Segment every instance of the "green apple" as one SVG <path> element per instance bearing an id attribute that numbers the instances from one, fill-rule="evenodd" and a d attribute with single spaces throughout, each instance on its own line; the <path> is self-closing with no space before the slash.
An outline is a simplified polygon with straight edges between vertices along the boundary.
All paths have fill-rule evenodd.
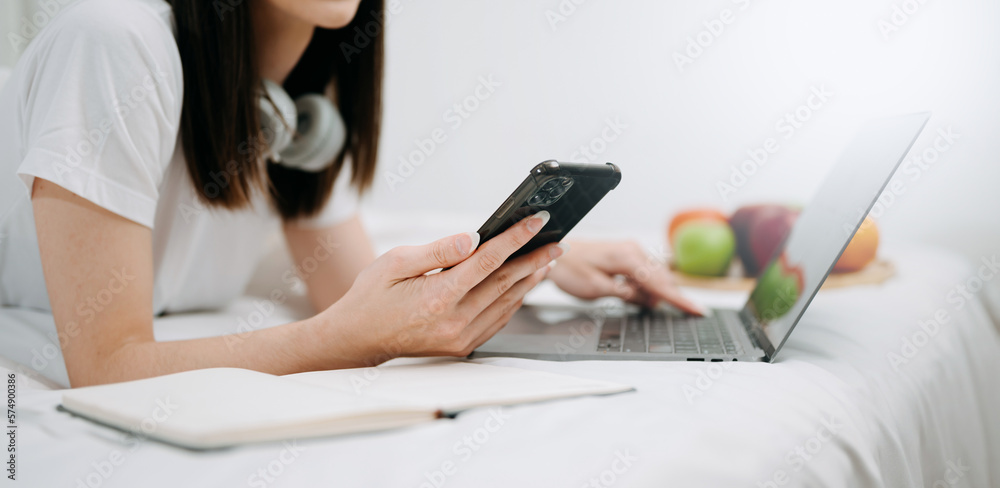
<path id="1" fill-rule="evenodd" d="M 765 321 L 777 319 L 787 314 L 798 300 L 804 286 L 804 280 L 803 273 L 800 267 L 788 265 L 786 257 L 783 253 L 779 258 L 772 263 L 760 276 L 756 287 L 750 299 L 758 316 Z"/>
<path id="2" fill-rule="evenodd" d="M 674 258 L 677 269 L 686 274 L 704 276 L 722 276 L 726 274 L 735 251 L 736 244 L 735 237 L 729 225 L 725 222 L 702 220 L 686 222 L 677 228 L 674 241 Z"/>

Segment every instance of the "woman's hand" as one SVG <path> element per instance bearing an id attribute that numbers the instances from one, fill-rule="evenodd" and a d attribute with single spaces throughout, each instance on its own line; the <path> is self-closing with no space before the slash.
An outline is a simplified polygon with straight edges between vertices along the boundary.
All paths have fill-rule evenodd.
<path id="1" fill-rule="evenodd" d="M 437 355 L 464 355 L 485 341 L 507 322 L 527 292 L 545 276 L 549 263 L 563 251 L 552 244 L 505 263 L 506 259 L 541 230 L 549 214 L 545 213 L 526 219 L 476 250 L 479 235 L 461 234 L 425 246 L 396 248 L 366 267 L 339 301 L 314 317 L 284 325 L 196 339 L 156 342 L 153 332 L 153 254 L 150 229 L 104 209 L 42 178 L 34 179 L 32 199 L 42 265 L 67 371 L 72 387 L 125 381 L 209 367 L 240 367 L 278 375 L 316 370 L 371 366 L 396 356 Z M 86 315 L 79 310 L 102 294 L 113 299 Z M 126 276 L 127 284 L 108 279 L 116 276 Z M 450 267 L 447 271 L 427 275 L 432 270 Z"/>
<path id="2" fill-rule="evenodd" d="M 575 241 L 549 274 L 549 278 L 564 291 L 580 298 L 589 299 L 612 296 L 634 303 L 651 307 L 655 306 L 662 300 L 688 313 L 699 315 L 705 315 L 703 308 L 683 296 L 675 284 L 669 271 L 665 265 L 653 259 L 634 241 L 595 242 Z"/>
<path id="3" fill-rule="evenodd" d="M 362 272 L 346 294 L 317 318 L 327 317 L 337 340 L 349 340 L 352 349 L 360 352 L 363 365 L 374 365 L 394 357 L 443 355 L 464 356 L 486 341 L 505 325 L 520 306 L 524 295 L 545 277 L 552 261 L 563 253 L 561 246 L 550 244 L 505 263 L 508 257 L 532 238 L 548 222 L 549 214 L 543 211 L 520 222 L 477 249 L 479 235 L 472 233 L 448 237 L 424 246 L 400 247 L 390 250 Z M 450 268 L 437 273 L 429 273 L 439 268 Z"/>

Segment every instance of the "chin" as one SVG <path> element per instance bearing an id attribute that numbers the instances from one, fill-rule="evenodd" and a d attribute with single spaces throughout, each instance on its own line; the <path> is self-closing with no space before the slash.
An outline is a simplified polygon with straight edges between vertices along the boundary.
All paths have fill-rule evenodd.
<path id="1" fill-rule="evenodd" d="M 357 14 L 360 0 L 314 0 L 309 2 L 307 7 L 304 4 L 308 21 L 315 24 L 319 27 L 329 29 L 338 29 L 347 26 Z"/>

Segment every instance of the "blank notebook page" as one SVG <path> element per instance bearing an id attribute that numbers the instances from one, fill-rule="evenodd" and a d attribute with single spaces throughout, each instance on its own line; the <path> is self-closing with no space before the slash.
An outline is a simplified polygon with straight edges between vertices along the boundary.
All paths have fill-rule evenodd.
<path id="1" fill-rule="evenodd" d="M 373 397 L 364 397 L 335 390 L 309 386 L 264 373 L 234 368 L 216 368 L 163 376 L 137 381 L 71 390 L 64 392 L 63 403 L 65 408 L 99 421 L 137 430 L 146 425 L 155 425 L 155 436 L 187 445 L 213 444 L 216 439 L 242 440 L 254 437 L 262 429 L 280 430 L 284 428 L 314 425 L 336 418 L 348 418 L 398 412 L 415 412 L 413 408 L 400 408 L 400 404 Z"/>
<path id="2" fill-rule="evenodd" d="M 301 373 L 283 377 L 295 381 L 354 393 L 364 397 L 383 398 L 409 404 L 450 411 L 456 411 L 480 406 L 512 404 L 591 394 L 609 394 L 633 390 L 627 385 L 538 371 L 465 362 L 435 362 L 430 364 L 395 365 L 349 370 L 338 370 Z"/>

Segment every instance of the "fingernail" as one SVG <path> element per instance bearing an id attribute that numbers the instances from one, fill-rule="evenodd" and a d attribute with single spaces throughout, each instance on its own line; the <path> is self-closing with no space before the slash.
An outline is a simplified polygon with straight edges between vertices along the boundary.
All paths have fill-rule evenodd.
<path id="1" fill-rule="evenodd" d="M 471 253 L 478 245 L 480 238 L 479 234 L 476 232 L 467 232 L 469 233 L 462 234 L 457 237 L 455 243 L 456 248 L 463 257 Z"/>
<path id="2" fill-rule="evenodd" d="M 562 249 L 563 253 L 564 254 L 568 253 L 571 248 L 570 244 L 566 242 L 559 242 L 558 247 Z"/>
<path id="3" fill-rule="evenodd" d="M 527 225 L 528 229 L 532 232 L 537 232 L 541 230 L 548 222 L 550 218 L 549 212 L 544 210 L 535 214 L 530 218 L 528 220 Z"/>
<path id="4" fill-rule="evenodd" d="M 561 244 L 557 244 L 559 245 L 552 246 L 549 251 L 550 257 L 553 260 L 565 254 L 567 249 Z"/>

